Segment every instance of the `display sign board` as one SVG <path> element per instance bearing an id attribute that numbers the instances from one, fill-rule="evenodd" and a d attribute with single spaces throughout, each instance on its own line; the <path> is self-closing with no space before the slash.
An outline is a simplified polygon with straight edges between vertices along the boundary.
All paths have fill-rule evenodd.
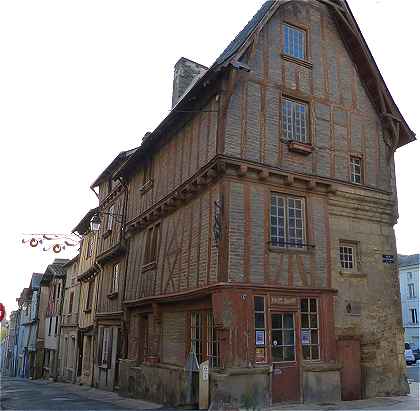
<path id="1" fill-rule="evenodd" d="M 394 255 L 383 255 L 383 263 L 386 264 L 394 264 L 395 260 Z"/>
<path id="2" fill-rule="evenodd" d="M 302 330 L 301 333 L 301 341 L 303 345 L 309 345 L 311 342 L 311 330 Z"/>
<path id="3" fill-rule="evenodd" d="M 265 344 L 265 331 L 261 330 L 256 330 L 256 345 L 259 346 L 264 346 Z"/>

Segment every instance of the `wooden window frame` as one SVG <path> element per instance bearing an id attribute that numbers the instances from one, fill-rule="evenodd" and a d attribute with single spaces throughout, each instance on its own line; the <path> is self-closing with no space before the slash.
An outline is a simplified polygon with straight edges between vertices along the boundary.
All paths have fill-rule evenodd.
<path id="1" fill-rule="evenodd" d="M 144 257 L 143 260 L 143 270 L 148 268 L 155 267 L 158 259 L 160 243 L 161 239 L 161 224 L 162 223 L 158 222 L 153 225 L 147 228 L 145 235 Z"/>
<path id="2" fill-rule="evenodd" d="M 299 152 L 299 147 L 302 154 L 310 154 L 312 150 L 311 117 L 311 106 L 310 101 L 297 97 L 297 96 L 285 93 L 286 94 L 282 94 L 280 103 L 281 129 L 282 140 L 288 143 L 291 150 Z M 306 108 L 305 115 L 305 131 L 306 129 L 305 137 L 305 141 L 302 141 L 296 138 L 296 132 L 295 128 L 296 126 L 295 119 L 294 108 L 292 108 L 292 136 L 290 139 L 285 131 L 286 119 L 284 116 L 284 105 L 289 102 L 295 105 L 301 105 Z"/>
<path id="3" fill-rule="evenodd" d="M 270 357 L 273 364 L 293 364 L 297 363 L 298 359 L 298 355 L 297 324 L 296 316 L 294 311 L 270 311 L 270 332 L 271 336 L 270 343 Z M 282 349 L 282 360 L 273 360 L 273 351 L 274 341 L 273 343 L 274 336 L 273 338 L 274 331 L 280 331 L 282 336 L 281 344 L 277 344 L 284 349 Z M 274 328 L 272 323 L 273 315 L 280 315 L 282 318 L 282 324 L 281 328 Z M 291 328 L 286 328 L 284 325 L 284 315 L 292 315 L 293 327 Z M 285 344 L 285 340 L 284 336 L 287 331 L 293 331 L 293 344 Z M 293 359 L 284 359 L 285 347 L 293 347 Z"/>
<path id="4" fill-rule="evenodd" d="M 339 269 L 341 273 L 345 273 L 356 274 L 360 273 L 361 264 L 360 247 L 358 242 L 347 240 L 339 240 L 338 255 Z M 343 248 L 352 249 L 352 268 L 342 266 L 345 261 L 341 259 L 345 254 L 341 252 L 346 250 Z"/>
<path id="5" fill-rule="evenodd" d="M 350 154 L 349 161 L 349 165 L 350 173 L 349 171 L 350 179 L 351 184 L 362 185 L 364 184 L 364 169 L 365 169 L 364 165 L 363 156 L 358 154 Z M 360 167 L 360 173 L 355 173 L 355 165 L 354 160 L 358 160 L 360 162 L 357 167 Z M 359 179 L 360 177 L 360 182 L 356 181 L 358 175 Z"/>
<path id="6" fill-rule="evenodd" d="M 108 233 L 112 232 L 113 225 L 114 223 L 115 205 L 116 204 L 112 204 L 109 208 L 107 214 L 108 212 L 107 216 L 106 233 Z"/>
<path id="7" fill-rule="evenodd" d="M 299 312 L 300 318 L 300 329 L 301 335 L 304 330 L 310 331 L 311 336 L 310 337 L 311 341 L 310 344 L 303 344 L 301 341 L 302 353 L 302 357 L 304 361 L 317 362 L 321 361 L 321 351 L 322 347 L 321 345 L 320 330 L 321 326 L 320 321 L 320 303 L 319 298 L 315 297 L 301 297 L 300 300 Z M 313 330 L 317 332 L 317 343 L 315 344 L 312 343 L 312 334 Z M 308 327 L 303 327 L 303 318 L 304 314 L 308 316 Z M 305 345 L 309 347 L 309 358 L 304 358 L 304 349 Z M 311 316 L 316 314 L 316 327 L 313 327 L 311 323 Z M 311 310 L 311 300 L 315 300 L 316 304 L 316 313 Z M 308 307 L 307 311 L 302 311 L 302 301 L 306 300 Z M 316 345 L 318 353 L 318 358 L 313 358 L 313 353 L 312 347 L 315 347 Z"/>
<path id="8" fill-rule="evenodd" d="M 119 283 L 120 267 L 120 263 L 117 263 L 112 266 L 111 281 L 110 295 L 111 294 L 117 294 L 119 291 Z"/>
<path id="9" fill-rule="evenodd" d="M 84 259 L 88 259 L 92 257 L 93 255 L 94 242 L 94 238 L 91 236 L 90 236 L 87 242 L 86 249 L 86 258 Z"/>
<path id="10" fill-rule="evenodd" d="M 89 281 L 88 282 L 87 291 L 85 307 L 85 312 L 89 312 L 92 310 L 93 300 L 93 290 L 94 282 L 95 281 L 91 280 Z"/>
<path id="11" fill-rule="evenodd" d="M 74 291 L 71 291 L 69 294 L 69 299 L 68 314 L 72 314 L 73 310 L 74 296 Z"/>
<path id="12" fill-rule="evenodd" d="M 307 228 L 306 205 L 306 198 L 274 191 L 270 191 L 270 206 L 269 215 L 270 223 L 269 238 L 270 248 L 277 250 L 284 250 L 303 251 L 307 249 L 306 238 L 307 240 Z M 289 216 L 288 212 L 289 208 L 289 200 L 297 200 L 301 201 L 302 208 L 300 210 L 302 214 L 301 218 L 302 222 L 302 239 L 301 246 L 297 246 L 300 242 L 295 240 L 293 244 L 287 244 L 290 242 L 289 235 Z M 273 196 L 277 196 L 283 199 L 283 209 L 284 228 L 283 226 L 284 240 L 283 245 L 276 243 L 279 241 L 273 241 L 273 238 L 271 230 L 272 228 L 272 224 L 271 220 L 274 215 L 272 215 L 272 202 Z"/>
<path id="13" fill-rule="evenodd" d="M 303 63 L 309 63 L 309 46 L 308 42 L 309 36 L 308 29 L 305 27 L 291 23 L 288 21 L 282 21 L 281 38 L 281 43 L 282 57 L 287 57 L 298 63 L 302 62 Z M 302 48 L 304 55 L 303 57 L 293 55 L 291 52 L 286 52 L 286 34 L 285 29 L 288 28 L 291 30 L 295 30 L 303 34 L 303 46 Z"/>

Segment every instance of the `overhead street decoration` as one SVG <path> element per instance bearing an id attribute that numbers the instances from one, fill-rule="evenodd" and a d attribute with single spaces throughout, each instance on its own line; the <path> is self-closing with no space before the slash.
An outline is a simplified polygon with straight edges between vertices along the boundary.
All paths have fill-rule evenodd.
<path id="1" fill-rule="evenodd" d="M 80 237 L 74 234 L 23 234 L 24 238 L 23 238 L 21 243 L 29 246 L 33 248 L 40 247 L 44 251 L 52 251 L 57 254 L 69 247 L 75 247 L 79 245 L 80 241 Z"/>
<path id="2" fill-rule="evenodd" d="M 5 308 L 3 304 L 1 302 L 0 304 L 0 321 L 4 321 L 3 320 L 5 317 Z"/>

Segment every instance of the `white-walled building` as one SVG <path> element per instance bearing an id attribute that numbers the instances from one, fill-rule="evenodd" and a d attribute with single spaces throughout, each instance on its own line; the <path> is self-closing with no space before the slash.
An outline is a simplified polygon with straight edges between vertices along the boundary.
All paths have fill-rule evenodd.
<path id="1" fill-rule="evenodd" d="M 410 344 L 416 348 L 420 348 L 419 334 L 420 332 L 419 323 L 420 311 L 419 296 L 420 292 L 419 283 L 420 261 L 420 254 L 413 255 L 399 255 L 399 263 L 400 285 L 403 323 L 405 334 L 405 342 Z"/>

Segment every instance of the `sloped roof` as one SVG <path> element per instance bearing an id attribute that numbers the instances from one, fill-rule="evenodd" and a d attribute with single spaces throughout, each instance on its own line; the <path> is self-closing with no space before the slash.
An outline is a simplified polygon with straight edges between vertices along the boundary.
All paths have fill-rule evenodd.
<path id="1" fill-rule="evenodd" d="M 420 254 L 416 254 L 412 255 L 398 255 L 399 265 L 400 267 L 404 267 L 417 265 L 420 266 Z"/>
<path id="2" fill-rule="evenodd" d="M 92 218 L 96 213 L 98 209 L 98 207 L 97 207 L 88 211 L 72 231 L 73 233 L 76 232 L 82 235 L 83 235 L 89 230 L 90 222 Z"/>
<path id="3" fill-rule="evenodd" d="M 48 284 L 51 280 L 52 278 L 57 277 L 62 278 L 66 276 L 66 274 L 65 265 L 71 260 L 67 259 L 55 259 L 52 264 L 48 265 L 44 274 L 42 275 L 41 273 L 42 279 L 40 282 L 40 284 L 44 285 Z"/>
<path id="4" fill-rule="evenodd" d="M 116 169 L 120 166 L 122 162 L 126 161 L 136 150 L 138 148 L 134 148 L 129 150 L 120 152 L 114 159 L 97 178 L 92 184 L 90 188 L 94 188 L 98 186 L 106 179 L 107 179 L 111 178 Z"/>
<path id="5" fill-rule="evenodd" d="M 254 16 L 220 55 L 213 64 L 178 102 L 168 115 L 140 146 L 135 151 L 116 171 L 115 176 L 123 175 L 130 166 L 143 157 L 159 135 L 174 122 L 176 117 L 180 114 L 178 110 L 183 108 L 190 100 L 192 96 L 197 95 L 206 84 L 223 68 L 227 67 L 247 41 L 252 37 L 266 16 L 282 5 L 291 1 L 289 0 L 265 1 Z M 337 14 L 344 12 L 346 20 L 346 24 L 337 20 L 337 26 L 343 33 L 343 39 L 353 44 L 348 48 L 354 59 L 357 52 L 356 65 L 363 65 L 363 72 L 369 71 L 368 75 L 378 79 L 390 103 L 399 116 L 403 126 L 399 138 L 398 147 L 415 140 L 415 135 L 410 129 L 400 112 L 389 91 L 346 0 L 317 0 L 333 9 L 339 7 Z M 376 105 L 379 105 L 380 96 L 376 84 L 368 84 L 369 93 L 374 100 Z M 347 24 L 353 27 L 348 28 Z"/>

